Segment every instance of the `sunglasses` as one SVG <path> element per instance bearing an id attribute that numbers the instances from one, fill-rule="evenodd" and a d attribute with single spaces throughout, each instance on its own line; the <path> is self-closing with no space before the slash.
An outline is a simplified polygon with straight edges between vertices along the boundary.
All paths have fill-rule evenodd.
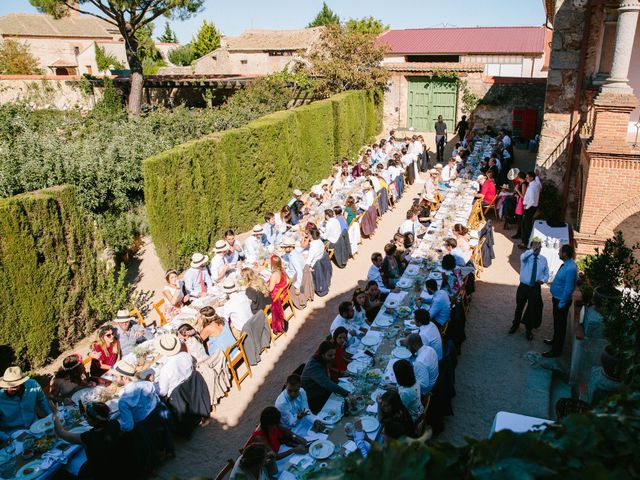
<path id="1" fill-rule="evenodd" d="M 111 338 L 113 337 L 113 333 L 108 333 L 103 336 L 107 338 Z"/>

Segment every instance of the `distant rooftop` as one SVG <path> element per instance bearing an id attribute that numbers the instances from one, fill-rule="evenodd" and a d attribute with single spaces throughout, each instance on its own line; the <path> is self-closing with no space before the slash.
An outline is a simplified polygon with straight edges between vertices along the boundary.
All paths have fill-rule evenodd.
<path id="1" fill-rule="evenodd" d="M 222 47 L 232 51 L 252 51 L 297 50 L 305 50 L 319 38 L 322 31 L 323 27 L 315 27 L 306 29 L 286 30 L 250 29 L 237 36 L 222 37 Z"/>
<path id="2" fill-rule="evenodd" d="M 110 39 L 119 34 L 116 27 L 92 16 L 84 15 L 74 15 L 55 20 L 52 16 L 41 14 L 13 13 L 0 17 L 0 36 L 62 37 L 101 38 Z"/>

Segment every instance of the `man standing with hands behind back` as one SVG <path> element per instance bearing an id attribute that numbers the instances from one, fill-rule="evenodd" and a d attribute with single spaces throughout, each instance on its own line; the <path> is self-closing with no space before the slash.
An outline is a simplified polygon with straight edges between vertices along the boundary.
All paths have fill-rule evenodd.
<path id="1" fill-rule="evenodd" d="M 524 252 L 521 256 L 520 282 L 516 294 L 516 308 L 512 325 L 508 333 L 512 334 L 516 332 L 521 322 L 525 324 L 526 330 L 526 337 L 530 342 L 533 338 L 532 329 L 539 327 L 542 314 L 543 303 L 541 295 L 541 285 L 547 282 L 549 278 L 548 264 L 545 257 L 540 255 L 541 247 L 541 243 L 540 239 L 536 237 L 531 241 L 531 249 Z M 526 311 L 523 319 L 523 312 L 526 305 Z"/>
<path id="2" fill-rule="evenodd" d="M 447 126 L 443 119 L 442 115 L 437 116 L 437 121 L 434 125 L 435 130 L 436 134 L 435 138 L 436 142 L 437 157 L 437 161 L 441 163 L 443 162 L 444 154 L 444 150 L 447 140 Z"/>

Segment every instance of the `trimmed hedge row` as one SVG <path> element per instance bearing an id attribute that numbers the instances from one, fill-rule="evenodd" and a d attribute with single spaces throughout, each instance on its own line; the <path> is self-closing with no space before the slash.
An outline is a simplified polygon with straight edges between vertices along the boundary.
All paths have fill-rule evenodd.
<path id="1" fill-rule="evenodd" d="M 378 92 L 350 91 L 294 109 L 267 115 L 240 128 L 214 134 L 178 146 L 144 161 L 145 199 L 151 234 L 161 261 L 166 267 L 185 268 L 193 251 L 207 251 L 226 229 L 246 230 L 256 223 L 261 223 L 264 211 L 278 210 L 290 199 L 292 188 L 306 189 L 330 173 L 331 167 L 336 158 L 355 155 L 360 147 L 382 129 L 382 94 Z"/>
<path id="2" fill-rule="evenodd" d="M 74 342 L 91 332 L 96 322 L 89 321 L 89 298 L 96 289 L 99 273 L 98 248 L 101 244 L 97 237 L 94 224 L 77 204 L 72 187 L 63 186 L 28 193 L 0 200 L 0 277 L 4 280 L 0 291 L 0 344 L 9 344 L 14 350 L 18 362 L 26 366 L 37 367 L 45 363 L 49 355 L 69 347 Z"/>

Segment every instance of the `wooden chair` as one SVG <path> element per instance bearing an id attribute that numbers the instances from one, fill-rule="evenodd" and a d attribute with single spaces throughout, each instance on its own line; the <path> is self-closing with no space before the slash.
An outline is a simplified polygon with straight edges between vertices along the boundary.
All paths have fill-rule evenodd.
<path id="1" fill-rule="evenodd" d="M 488 218 L 488 213 L 492 211 L 494 212 L 495 219 L 498 220 L 497 199 L 499 198 L 498 195 L 495 195 L 491 202 L 486 206 L 484 206 L 482 211 L 484 219 Z"/>
<path id="2" fill-rule="evenodd" d="M 230 473 L 233 468 L 236 462 L 232 459 L 228 459 L 224 467 L 216 474 L 215 479 L 216 480 L 222 480 Z"/>
<path id="3" fill-rule="evenodd" d="M 247 336 L 247 332 L 243 332 L 239 338 L 232 344 L 228 346 L 224 352 L 233 380 L 236 384 L 238 391 L 241 391 L 241 383 L 247 376 L 252 377 L 251 369 L 247 359 L 243 344 Z M 238 366 L 242 364 L 244 363 L 246 370 L 241 376 L 238 376 Z M 233 358 L 231 358 L 231 354 L 234 349 L 237 349 L 237 352 Z"/>
<path id="4" fill-rule="evenodd" d="M 480 239 L 480 240 L 477 246 L 476 246 L 472 255 L 473 262 L 475 266 L 475 278 L 479 278 L 480 274 L 484 268 L 482 257 L 482 249 L 484 244 L 486 240 L 486 236 Z"/>
<path id="5" fill-rule="evenodd" d="M 286 288 L 281 291 L 276 298 L 281 300 L 284 313 L 285 313 L 285 320 L 288 321 L 292 318 L 298 317 L 297 316 L 296 310 L 291 299 L 290 290 L 292 287 L 292 279 L 289 279 Z"/>
<path id="6" fill-rule="evenodd" d="M 162 326 L 169 322 L 168 321 L 161 308 L 165 303 L 165 299 L 161 298 L 160 300 L 154 303 L 153 304 L 153 309 L 155 310 L 158 315 L 160 320 L 160 325 L 158 326 Z"/>
<path id="7" fill-rule="evenodd" d="M 380 219 L 381 215 L 380 205 L 379 204 L 380 194 L 377 194 L 375 198 L 374 203 L 376 205 L 376 209 L 378 216 L 378 220 Z"/>
<path id="8" fill-rule="evenodd" d="M 137 321 L 138 324 L 144 327 L 146 325 L 143 317 L 139 309 L 137 308 L 132 308 L 134 309 L 130 310 L 129 315 L 132 317 L 136 317 Z"/>
<path id="9" fill-rule="evenodd" d="M 271 305 L 267 305 L 263 310 L 269 326 L 269 328 L 271 339 L 271 343 L 273 343 L 279 338 L 283 335 L 286 335 L 286 331 L 284 329 L 282 332 L 275 334 L 272 328 L 272 320 Z"/>
<path id="10" fill-rule="evenodd" d="M 444 197 L 440 192 L 436 190 L 434 194 L 434 198 L 436 201 L 436 209 L 441 204 L 444 198 Z"/>

